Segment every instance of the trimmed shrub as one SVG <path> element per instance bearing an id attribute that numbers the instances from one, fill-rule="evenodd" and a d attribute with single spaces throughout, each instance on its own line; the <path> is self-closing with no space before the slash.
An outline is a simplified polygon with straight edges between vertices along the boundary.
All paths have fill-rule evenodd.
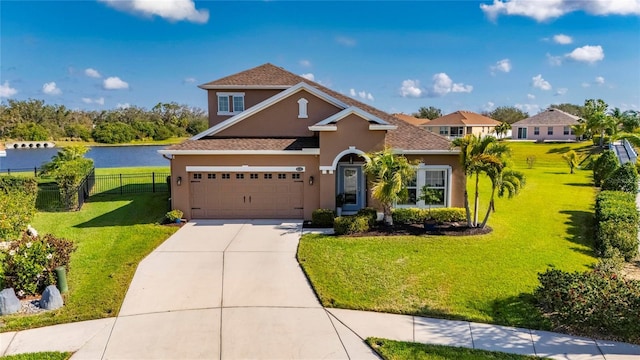
<path id="1" fill-rule="evenodd" d="M 610 150 L 606 150 L 594 161 L 593 168 L 593 174 L 595 186 L 599 187 L 605 179 L 609 177 L 619 166 L 619 162 L 616 155 L 614 151 Z"/>
<path id="2" fill-rule="evenodd" d="M 634 194 L 618 191 L 603 191 L 596 196 L 595 211 L 595 248 L 599 256 L 607 258 L 613 256 L 618 253 L 628 261 L 637 256 L 638 244 L 637 234 L 638 230 L 639 218 L 636 207 Z"/>
<path id="3" fill-rule="evenodd" d="M 407 224 L 419 224 L 424 222 L 427 218 L 427 210 L 418 208 L 393 208 L 392 211 L 392 218 L 394 223 Z"/>
<path id="4" fill-rule="evenodd" d="M 370 207 L 360 209 L 357 213 L 357 216 L 362 216 L 367 218 L 369 226 L 372 227 L 376 225 L 377 221 L 377 209 Z"/>
<path id="5" fill-rule="evenodd" d="M 320 227 L 333 227 L 334 223 L 335 213 L 332 209 L 317 209 L 312 212 L 312 225 Z"/>
<path id="6" fill-rule="evenodd" d="M 22 238 L 11 243 L 3 263 L 4 285 L 15 289 L 19 297 L 27 295 L 38 295 L 46 286 L 58 283 L 54 269 L 59 266 L 64 266 L 69 269 L 70 254 L 76 249 L 71 241 L 53 236 L 49 234 L 41 237 L 33 238 L 24 233 Z"/>
<path id="7" fill-rule="evenodd" d="M 23 178 L 8 176 L 2 176 L 0 180 L 0 240 L 10 240 L 18 238 L 23 230 L 25 230 L 35 214 L 36 210 L 36 201 L 38 189 L 36 180 L 32 178 Z"/>
<path id="8" fill-rule="evenodd" d="M 427 219 L 433 219 L 436 223 L 455 222 L 459 222 L 466 221 L 466 212 L 464 208 L 438 208 L 427 211 Z"/>
<path id="9" fill-rule="evenodd" d="M 638 173 L 634 164 L 630 163 L 626 163 L 619 167 L 606 178 L 604 180 L 602 184 L 602 190 L 622 191 L 634 194 L 638 193 Z"/>
<path id="10" fill-rule="evenodd" d="M 626 280 L 614 272 L 602 271 L 598 270 L 580 273 L 569 273 L 554 269 L 538 275 L 540 285 L 534 292 L 538 305 L 556 327 L 568 328 L 572 332 L 588 336 L 601 336 L 605 334 L 614 339 L 625 341 L 635 342 L 640 341 L 640 281 Z"/>
<path id="11" fill-rule="evenodd" d="M 334 233 L 337 235 L 342 235 L 359 233 L 364 232 L 369 230 L 369 218 L 362 216 L 342 216 L 334 218 Z"/>

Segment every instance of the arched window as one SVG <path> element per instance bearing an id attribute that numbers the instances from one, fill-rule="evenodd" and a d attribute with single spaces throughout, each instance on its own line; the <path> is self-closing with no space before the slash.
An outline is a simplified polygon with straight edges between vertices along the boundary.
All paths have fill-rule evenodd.
<path id="1" fill-rule="evenodd" d="M 308 100 L 304 99 L 306 98 L 302 98 L 297 101 L 299 106 L 299 111 L 298 118 L 308 118 L 307 109 Z"/>

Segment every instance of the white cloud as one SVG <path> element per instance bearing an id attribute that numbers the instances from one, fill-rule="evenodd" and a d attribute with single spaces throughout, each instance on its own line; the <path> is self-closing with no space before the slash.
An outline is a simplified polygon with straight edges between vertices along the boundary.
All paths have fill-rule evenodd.
<path id="1" fill-rule="evenodd" d="M 515 107 L 529 114 L 529 115 L 533 115 L 539 113 L 540 111 L 540 106 L 536 104 L 515 104 Z"/>
<path id="2" fill-rule="evenodd" d="M 311 81 L 315 81 L 315 77 L 313 73 L 305 73 L 300 76 L 306 79 Z"/>
<path id="3" fill-rule="evenodd" d="M 102 76 L 98 71 L 92 68 L 88 68 L 84 70 L 85 75 L 89 77 L 96 78 L 101 78 Z"/>
<path id="4" fill-rule="evenodd" d="M 352 87 L 349 91 L 349 95 L 352 97 L 358 97 L 361 99 L 365 100 L 374 101 L 374 98 L 372 94 L 365 91 L 357 91 L 353 88 Z"/>
<path id="5" fill-rule="evenodd" d="M 595 83 L 598 85 L 604 85 L 605 81 L 604 77 L 600 76 L 597 76 L 595 79 Z"/>
<path id="6" fill-rule="evenodd" d="M 299 64 L 304 67 L 311 67 L 312 65 L 310 61 L 308 60 L 304 59 L 299 61 Z"/>
<path id="7" fill-rule="evenodd" d="M 552 88 L 551 84 L 547 81 L 543 79 L 541 74 L 537 74 L 539 75 L 533 77 L 532 80 L 532 86 L 539 89 L 547 91 L 552 89 Z"/>
<path id="8" fill-rule="evenodd" d="M 567 54 L 566 57 L 576 61 L 591 63 L 595 63 L 604 59 L 604 53 L 602 48 L 600 45 L 594 46 L 587 45 L 582 47 L 574 49 L 571 53 Z"/>
<path id="9" fill-rule="evenodd" d="M 106 90 L 110 90 L 127 89 L 129 88 L 129 84 L 118 77 L 109 77 L 103 81 L 103 88 Z"/>
<path id="10" fill-rule="evenodd" d="M 568 89 L 566 88 L 558 88 L 556 91 L 555 96 L 560 96 L 565 95 L 568 91 Z"/>
<path id="11" fill-rule="evenodd" d="M 335 38 L 336 42 L 344 46 L 351 47 L 355 46 L 357 43 L 355 39 L 344 36 L 339 36 Z"/>
<path id="12" fill-rule="evenodd" d="M 484 105 L 483 106 L 483 110 L 486 111 L 492 111 L 495 107 L 495 103 L 489 101 Z"/>
<path id="13" fill-rule="evenodd" d="M 196 10 L 194 0 L 157 0 L 153 1 L 147 0 L 98 0 L 118 10 L 142 15 L 147 17 L 158 16 L 171 22 L 186 21 L 197 23 L 206 23 L 209 18 L 209 11 L 205 9 Z"/>
<path id="14" fill-rule="evenodd" d="M 403 81 L 400 89 L 400 93 L 402 97 L 409 97 L 418 98 L 422 96 L 425 90 L 421 89 L 419 80 L 413 80 L 409 79 Z"/>
<path id="15" fill-rule="evenodd" d="M 495 74 L 496 71 L 505 72 L 503 73 L 508 73 L 512 70 L 512 65 L 509 59 L 503 59 L 496 62 L 496 65 L 492 66 L 491 65 L 492 74 Z"/>
<path id="16" fill-rule="evenodd" d="M 52 95 L 60 95 L 62 92 L 57 86 L 55 82 L 51 82 L 43 84 L 42 90 L 45 94 Z"/>
<path id="17" fill-rule="evenodd" d="M 532 94 L 527 94 L 527 98 L 530 100 L 532 100 L 536 98 L 536 96 Z"/>
<path id="18" fill-rule="evenodd" d="M 126 109 L 130 107 L 131 105 L 128 103 L 119 103 L 115 106 L 119 109 Z"/>
<path id="19" fill-rule="evenodd" d="M 549 64 L 552 66 L 559 66 L 562 64 L 563 58 L 562 56 L 554 56 L 548 53 L 546 54 Z"/>
<path id="20" fill-rule="evenodd" d="M 454 83 L 452 87 L 452 92 L 456 93 L 460 92 L 461 93 L 468 93 L 472 92 L 473 88 L 473 86 L 459 83 Z"/>
<path id="21" fill-rule="evenodd" d="M 436 97 L 445 95 L 450 92 L 459 93 L 469 93 L 473 91 L 473 86 L 460 83 L 453 83 L 453 80 L 445 73 L 436 73 L 432 78 L 433 82 L 432 87 L 429 92 L 429 96 Z"/>
<path id="22" fill-rule="evenodd" d="M 86 98 L 82 98 L 82 101 L 87 104 L 95 104 L 104 105 L 104 97 L 97 98 L 95 99 L 88 98 L 84 97 Z"/>
<path id="23" fill-rule="evenodd" d="M 494 0 L 492 4 L 481 4 L 480 8 L 491 20 L 495 20 L 499 15 L 518 15 L 532 18 L 539 22 L 558 18 L 566 14 L 577 11 L 583 11 L 595 15 L 609 15 L 613 14 L 622 15 L 640 15 L 640 0 L 592 0 L 586 1 L 564 0 L 547 0 L 543 1 L 521 0 Z"/>
<path id="24" fill-rule="evenodd" d="M 8 98 L 18 93 L 17 89 L 11 87 L 9 81 L 5 81 L 4 83 L 0 85 L 0 97 L 6 97 Z"/>
<path id="25" fill-rule="evenodd" d="M 553 36 L 553 39 L 555 43 L 564 45 L 571 44 L 573 41 L 572 37 L 569 36 L 564 34 L 557 34 Z"/>
<path id="26" fill-rule="evenodd" d="M 185 83 L 192 84 L 196 82 L 196 79 L 192 77 L 188 77 L 183 79 L 183 83 Z"/>

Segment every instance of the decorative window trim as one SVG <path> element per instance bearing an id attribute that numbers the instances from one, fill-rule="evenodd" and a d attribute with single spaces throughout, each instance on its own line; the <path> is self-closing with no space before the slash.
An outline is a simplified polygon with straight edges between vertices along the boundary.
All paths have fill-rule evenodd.
<path id="1" fill-rule="evenodd" d="M 245 106 L 244 102 L 245 92 L 216 92 L 217 97 L 218 107 L 217 115 L 235 115 L 240 113 L 244 110 Z M 235 98 L 242 98 L 242 110 L 237 110 L 235 106 Z M 220 111 L 220 105 L 221 99 L 226 99 L 227 105 L 227 111 Z"/>
<path id="2" fill-rule="evenodd" d="M 451 186 L 453 178 L 452 173 L 452 167 L 448 165 L 426 165 L 421 163 L 416 168 L 416 183 L 417 197 L 419 197 L 418 191 L 426 184 L 426 171 L 445 171 L 445 184 L 444 188 L 445 192 L 444 197 L 444 205 L 431 205 L 431 208 L 451 207 L 451 197 L 452 191 Z M 409 208 L 413 207 L 424 208 L 428 208 L 424 201 L 418 200 L 415 205 L 411 204 L 394 204 L 394 207 L 399 208 Z"/>
<path id="3" fill-rule="evenodd" d="M 304 98 L 300 98 L 297 102 L 299 107 L 298 112 L 299 110 L 298 118 L 308 118 L 308 112 L 307 114 L 308 107 L 307 109 L 309 101 L 308 100 Z"/>

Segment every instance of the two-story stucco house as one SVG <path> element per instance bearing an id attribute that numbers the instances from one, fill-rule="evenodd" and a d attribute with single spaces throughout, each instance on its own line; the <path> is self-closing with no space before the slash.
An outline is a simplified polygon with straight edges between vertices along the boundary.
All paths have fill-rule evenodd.
<path id="1" fill-rule="evenodd" d="M 440 206 L 462 206 L 465 177 L 459 163 L 459 151 L 451 148 L 448 139 L 406 123 L 384 112 L 271 64 L 260 66 L 201 85 L 207 91 L 209 110 L 209 129 L 180 144 L 171 146 L 159 152 L 171 159 L 171 183 L 172 207 L 184 211 L 186 218 L 310 218 L 313 211 L 319 208 L 335 208 L 337 195 L 344 195 L 344 213 L 353 213 L 366 206 L 377 206 L 370 196 L 369 184 L 363 171 L 363 164 L 368 160 L 365 154 L 388 148 L 419 162 L 417 174 L 409 189 L 411 196 L 409 203 L 397 206 L 425 206 L 415 199 L 420 188 L 426 184 L 441 190 Z"/>

